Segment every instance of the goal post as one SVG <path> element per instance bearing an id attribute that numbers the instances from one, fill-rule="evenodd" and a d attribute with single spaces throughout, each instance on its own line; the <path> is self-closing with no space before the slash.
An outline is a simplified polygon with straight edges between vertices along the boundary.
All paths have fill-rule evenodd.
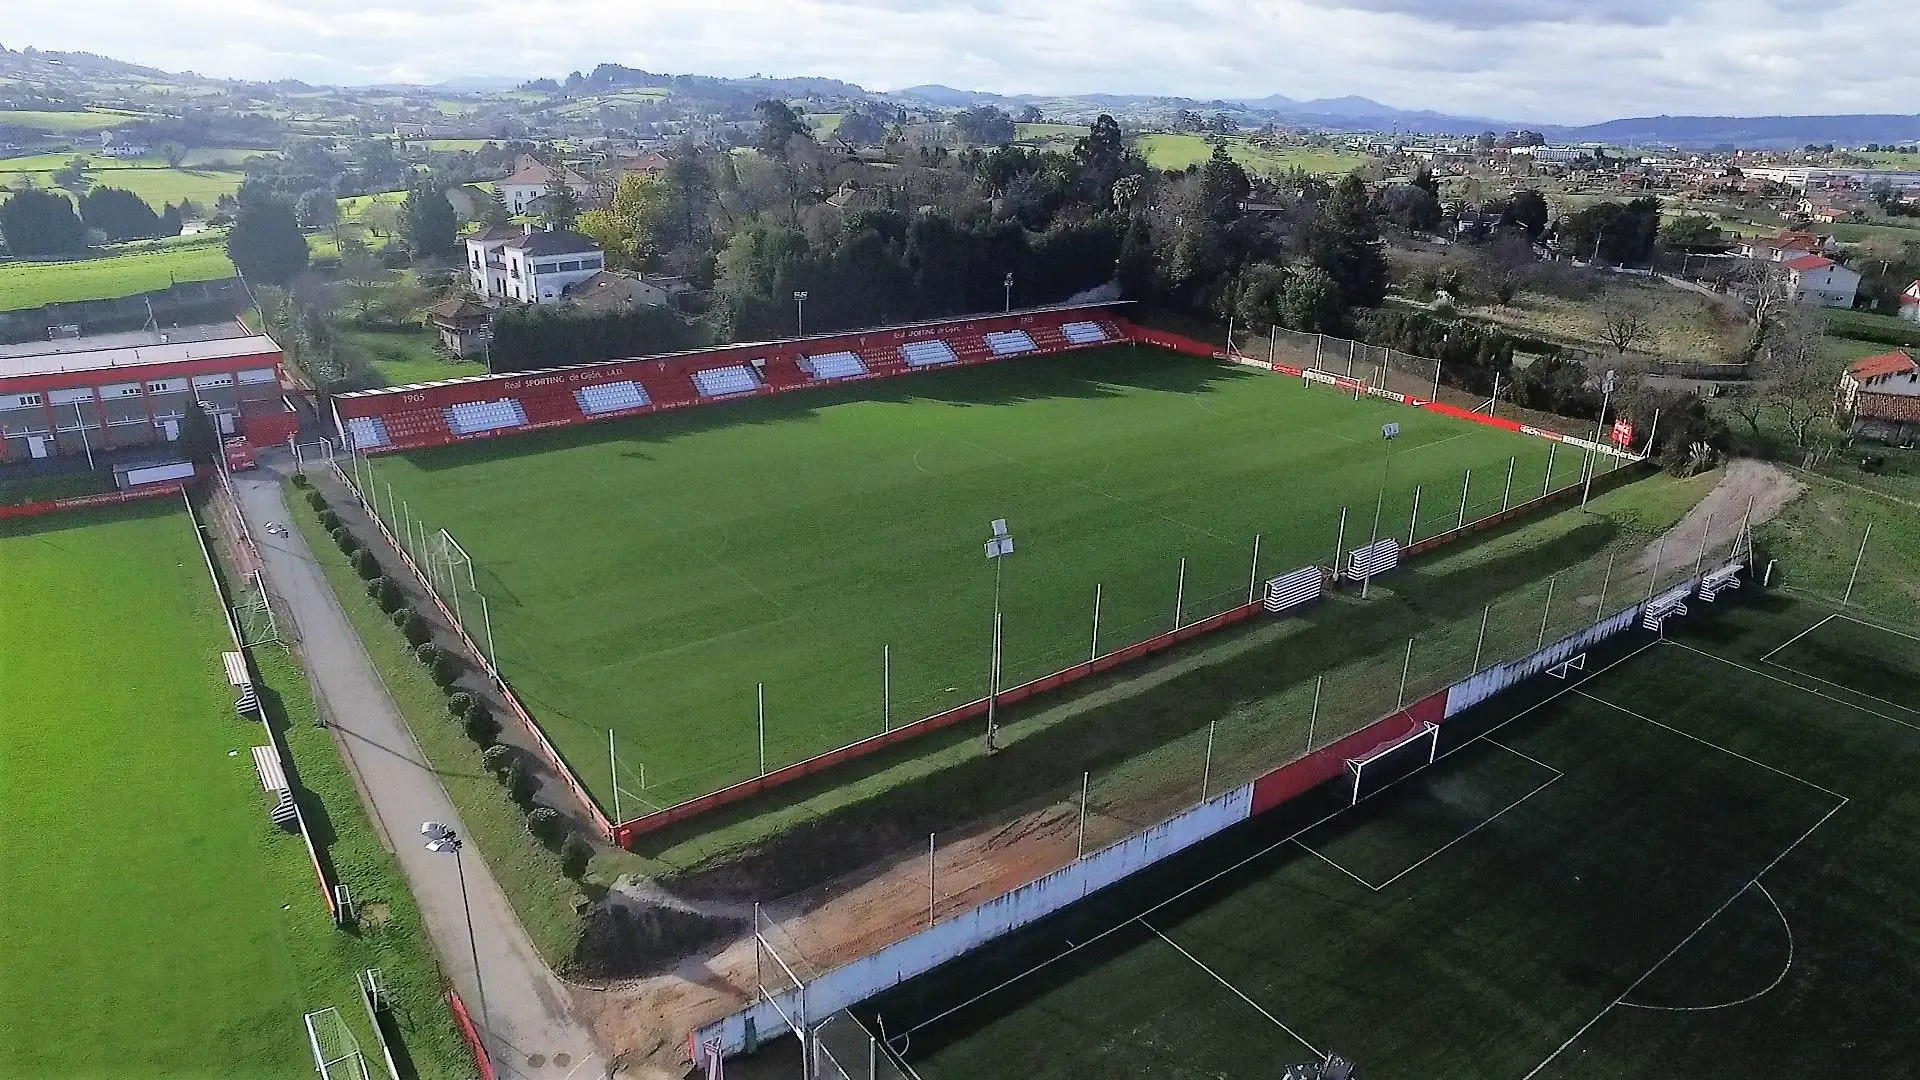
<path id="1" fill-rule="evenodd" d="M 1354 804 L 1433 762 L 1437 755 L 1439 725 L 1427 721 L 1412 732 L 1355 758 L 1347 759 L 1346 766 L 1351 778 L 1350 804 Z"/>
<path id="2" fill-rule="evenodd" d="M 337 1007 L 328 1007 L 318 1011 L 304 1014 L 303 1020 L 318 1074 L 324 1080 L 371 1080 L 367 1064 L 356 1037 Z"/>

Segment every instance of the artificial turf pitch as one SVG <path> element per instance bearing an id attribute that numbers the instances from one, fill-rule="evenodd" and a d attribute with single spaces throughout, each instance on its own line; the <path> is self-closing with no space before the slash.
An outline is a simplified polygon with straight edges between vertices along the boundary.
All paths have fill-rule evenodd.
<path id="1" fill-rule="evenodd" d="M 343 943 L 329 919 L 300 838 L 273 827 L 249 750 L 267 736 L 236 716 L 219 655 L 232 647 L 189 515 L 178 503 L 164 500 L 0 524 L 0 732 L 0 1051 L 0 1077 L 160 1076 L 304 1077 L 314 1070 L 301 1014 L 330 1004 L 363 1021 Z"/>
<path id="2" fill-rule="evenodd" d="M 915 982 L 866 1007 L 924 1080 L 1003 1076 L 1014 1061 L 1022 1077 L 1268 1077 L 1331 1050 L 1356 1061 L 1367 1079 L 1920 1076 L 1920 983 L 1920 868 L 1910 856 L 1920 813 L 1910 765 L 1920 751 L 1920 647 L 1914 637 L 1769 597 L 1754 606 L 1668 625 L 1672 639 L 1621 652 L 1572 685 L 1544 679 L 1447 723 L 1439 763 L 1344 811 L 1329 790 L 1200 848 L 1150 875 Z"/>
<path id="3" fill-rule="evenodd" d="M 607 731 L 617 731 L 625 817 L 713 791 L 759 771 L 756 685 L 764 683 L 766 766 L 778 767 L 985 695 L 996 577 L 982 549 L 991 519 L 1008 519 L 1017 550 L 1003 565 L 1004 687 L 1084 661 L 1091 651 L 1095 584 L 1101 587 L 1099 646 L 1103 653 L 1172 628 L 1177 598 L 1186 622 L 1246 601 L 1256 533 L 1262 577 L 1333 559 L 1343 506 L 1348 549 L 1368 541 L 1385 472 L 1380 534 L 1408 538 L 1415 486 L 1421 487 L 1419 536 L 1441 532 L 1458 521 L 1467 469 L 1468 520 L 1544 490 L 1551 444 L 1542 440 L 1151 348 L 1118 347 L 921 374 L 373 459 L 374 489 L 387 515 L 448 529 L 472 557 L 503 672 L 601 803 L 611 809 Z M 1580 455 L 1570 450 L 1553 458 L 1554 486 L 1576 482 Z M 883 699 L 883 655 L 890 649 L 891 711 Z M 1381 427 L 1401 425 L 1388 465 Z M 467 622 L 479 630 L 472 595 L 465 596 Z"/>

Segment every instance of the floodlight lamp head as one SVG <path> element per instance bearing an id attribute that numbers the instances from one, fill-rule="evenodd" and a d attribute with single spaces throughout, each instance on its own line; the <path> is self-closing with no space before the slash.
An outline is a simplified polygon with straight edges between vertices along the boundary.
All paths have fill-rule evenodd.
<path id="1" fill-rule="evenodd" d="M 1400 432 L 1400 425 L 1396 422 L 1383 425 L 1382 430 L 1383 439 L 1391 441 L 1399 436 Z"/>
<path id="2" fill-rule="evenodd" d="M 1601 385 L 1604 393 L 1612 393 L 1616 387 L 1616 370 L 1610 369 L 1604 373 L 1601 381 Z"/>
<path id="3" fill-rule="evenodd" d="M 1008 535 L 1008 527 L 1006 519 L 994 519 L 991 523 L 991 528 L 992 534 L 996 537 L 1003 537 Z"/>

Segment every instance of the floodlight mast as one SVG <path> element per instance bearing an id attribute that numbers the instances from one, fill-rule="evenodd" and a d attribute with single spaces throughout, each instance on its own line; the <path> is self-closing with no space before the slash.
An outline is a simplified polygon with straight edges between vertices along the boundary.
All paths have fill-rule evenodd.
<path id="1" fill-rule="evenodd" d="M 985 746 L 987 754 L 997 753 L 997 700 L 1001 670 L 1002 650 L 1001 576 L 1003 560 L 1014 552 L 1014 540 L 1009 531 L 1006 519 L 994 519 L 990 526 L 992 536 L 985 542 L 985 555 L 994 565 L 993 625 L 990 654 L 988 713 Z"/>
<path id="2" fill-rule="evenodd" d="M 1599 445 L 1603 436 L 1608 405 L 1616 384 L 1616 372 L 1610 368 L 1602 377 L 1603 400 L 1596 427 L 1594 442 Z M 1593 475 L 1597 462 L 1594 456 L 1594 451 L 1588 450 L 1588 462 L 1581 500 L 1581 505 L 1585 506 L 1590 498 Z"/>
<path id="3" fill-rule="evenodd" d="M 1378 541 L 1386 487 L 1390 471 L 1392 446 L 1400 433 L 1400 426 L 1397 422 L 1383 425 L 1382 432 L 1384 447 L 1382 478 L 1376 502 L 1376 508 L 1369 540 L 1369 546 Z M 1372 574 L 1367 574 L 1362 580 L 1361 598 L 1366 598 Z"/>

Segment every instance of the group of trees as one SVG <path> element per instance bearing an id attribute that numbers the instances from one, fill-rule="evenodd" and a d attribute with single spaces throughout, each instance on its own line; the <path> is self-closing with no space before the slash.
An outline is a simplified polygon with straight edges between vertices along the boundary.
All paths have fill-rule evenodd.
<path id="1" fill-rule="evenodd" d="M 74 202 L 59 192 L 31 189 L 15 191 L 0 208 L 0 233 L 14 257 L 31 258 L 76 257 L 85 254 L 90 238 L 109 243 L 178 235 L 182 227 L 182 209 L 169 203 L 158 213 L 140 197 L 128 191 L 111 187 L 95 187 L 79 197 L 77 210 Z"/>

